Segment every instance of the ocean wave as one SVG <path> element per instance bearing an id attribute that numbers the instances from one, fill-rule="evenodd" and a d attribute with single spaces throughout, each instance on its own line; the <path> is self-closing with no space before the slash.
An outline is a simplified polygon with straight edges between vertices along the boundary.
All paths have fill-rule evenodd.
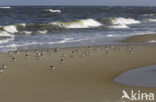
<path id="1" fill-rule="evenodd" d="M 12 7 L 6 6 L 1 6 L 0 8 L 3 9 L 10 9 Z"/>
<path id="2" fill-rule="evenodd" d="M 117 18 L 105 18 L 103 22 L 106 24 L 110 24 L 114 25 L 115 23 L 115 25 L 120 24 L 125 25 L 123 24 L 127 25 L 132 24 L 137 24 L 142 23 L 140 21 L 130 18 L 119 17 Z"/>
<path id="3" fill-rule="evenodd" d="M 12 37 L 15 36 L 5 31 L 0 31 L 0 37 Z"/>
<path id="4" fill-rule="evenodd" d="M 150 22 L 156 22 L 156 19 L 146 19 L 143 21 Z"/>
<path id="5" fill-rule="evenodd" d="M 70 21 L 66 22 L 58 21 L 46 23 L 22 23 L 11 25 L 0 26 L 0 31 L 6 31 L 6 32 L 14 34 L 14 33 L 23 34 L 30 34 L 28 35 L 35 34 L 44 34 L 48 32 L 55 31 L 62 29 L 78 29 L 93 28 L 97 28 L 102 27 L 112 29 L 124 29 L 131 28 L 127 25 L 132 24 L 139 23 L 139 21 L 133 19 L 127 18 L 128 19 L 124 18 L 110 18 L 102 20 L 104 21 L 95 20 L 97 19 L 93 19 L 89 18 L 91 19 L 85 19 Z"/>
<path id="6" fill-rule="evenodd" d="M 18 31 L 16 27 L 16 25 L 6 25 L 8 26 L 3 26 L 3 28 L 2 29 L 10 33 L 17 33 Z"/>
<path id="7" fill-rule="evenodd" d="M 22 34 L 26 34 L 31 35 L 32 33 L 32 31 L 23 31 L 19 32 Z"/>
<path id="8" fill-rule="evenodd" d="M 5 31 L 0 31 L 0 43 L 3 43 L 8 42 L 12 40 L 14 40 L 14 35 L 11 34 Z"/>
<path id="9" fill-rule="evenodd" d="M 61 13 L 61 10 L 58 10 L 48 9 L 43 10 L 48 12 L 55 13 Z"/>
<path id="10" fill-rule="evenodd" d="M 124 24 L 117 24 L 115 25 L 106 26 L 106 28 L 110 28 L 119 29 L 126 29 L 130 27 Z"/>
<path id="11" fill-rule="evenodd" d="M 82 20 L 77 20 L 69 22 L 52 22 L 48 24 L 53 25 L 55 25 L 61 28 L 91 28 L 98 27 L 102 25 L 101 23 L 93 19 L 84 19 Z"/>
<path id="12" fill-rule="evenodd" d="M 155 16 L 156 14 L 143 14 L 140 16 L 146 16 L 144 17 L 151 16 Z"/>

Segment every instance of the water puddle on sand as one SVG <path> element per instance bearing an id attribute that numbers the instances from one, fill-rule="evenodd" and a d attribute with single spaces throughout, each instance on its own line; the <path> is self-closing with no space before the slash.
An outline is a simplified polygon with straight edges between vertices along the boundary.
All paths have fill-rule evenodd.
<path id="1" fill-rule="evenodd" d="M 143 87 L 156 87 L 156 80 L 155 82 L 156 78 L 156 65 L 151 65 L 153 66 L 148 66 L 135 69 L 127 71 L 123 73 L 115 78 L 114 77 L 114 81 L 119 83 L 121 84 L 130 85 L 128 86 Z"/>

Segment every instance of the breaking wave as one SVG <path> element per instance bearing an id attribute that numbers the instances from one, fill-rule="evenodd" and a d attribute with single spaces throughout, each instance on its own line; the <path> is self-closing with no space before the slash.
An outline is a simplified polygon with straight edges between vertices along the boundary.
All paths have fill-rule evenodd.
<path id="1" fill-rule="evenodd" d="M 104 23 L 107 24 L 114 24 L 115 25 L 120 24 L 124 25 L 125 23 L 125 25 L 134 24 L 138 24 L 142 22 L 139 21 L 131 18 L 127 18 L 119 17 L 117 18 L 108 18 L 104 19 Z"/>
<path id="2" fill-rule="evenodd" d="M 52 22 L 48 24 L 53 25 L 55 25 L 62 28 L 91 28 L 98 27 L 102 25 L 101 23 L 93 19 L 86 19 L 84 20 L 77 20 L 69 22 Z"/>
<path id="3" fill-rule="evenodd" d="M 58 10 L 48 9 L 43 10 L 48 12 L 55 13 L 61 13 L 61 10 Z"/>
<path id="4" fill-rule="evenodd" d="M 77 20 L 66 22 L 59 21 L 57 22 L 41 23 L 23 23 L 11 25 L 0 26 L 0 31 L 4 31 L 10 34 L 18 33 L 19 34 L 29 34 L 27 35 L 36 34 L 44 34 L 48 32 L 62 29 L 80 29 L 91 28 L 95 28 L 102 27 L 112 29 L 110 28 L 120 29 L 124 29 L 131 28 L 127 25 L 133 24 L 137 24 L 141 22 L 130 18 L 123 18 L 119 17 L 121 18 L 110 18 L 104 19 L 101 21 L 93 19 L 87 19 Z"/>
<path id="5" fill-rule="evenodd" d="M 147 19 L 144 21 L 151 22 L 156 22 L 156 19 Z"/>
<path id="6" fill-rule="evenodd" d="M 155 16 L 156 14 L 142 14 L 141 16 L 147 17 L 150 16 Z"/>
<path id="7" fill-rule="evenodd" d="M 105 26 L 105 28 L 111 28 L 120 29 L 124 29 L 131 28 L 127 25 L 134 24 L 138 24 L 142 22 L 139 21 L 131 18 L 127 18 L 120 17 L 116 18 L 106 18 L 102 20 L 104 21 L 102 21 Z"/>
<path id="8" fill-rule="evenodd" d="M 124 24 L 116 24 L 118 25 L 114 25 L 106 26 L 106 28 L 110 28 L 119 29 L 125 28 L 124 29 L 130 28 L 130 27 Z"/>
<path id="9" fill-rule="evenodd" d="M 5 31 L 0 31 L 0 43 L 3 43 L 8 42 L 12 40 L 14 40 L 14 35 L 9 33 Z"/>
<path id="10" fill-rule="evenodd" d="M 1 7 L 3 6 L 1 6 L 0 8 L 3 9 L 10 9 L 12 7 L 6 6 Z"/>

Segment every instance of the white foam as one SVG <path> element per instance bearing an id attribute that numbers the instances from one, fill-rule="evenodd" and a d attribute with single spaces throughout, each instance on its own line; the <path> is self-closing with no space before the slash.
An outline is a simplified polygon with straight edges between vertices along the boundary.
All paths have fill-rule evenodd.
<path id="1" fill-rule="evenodd" d="M 29 35 L 33 33 L 30 31 L 21 31 L 20 33 L 24 34 L 28 34 Z"/>
<path id="2" fill-rule="evenodd" d="M 155 16 L 155 14 L 144 14 L 141 16 Z"/>
<path id="3" fill-rule="evenodd" d="M 0 31 L 0 37 L 12 37 L 15 36 L 5 31 Z"/>
<path id="4" fill-rule="evenodd" d="M 57 10 L 49 9 L 44 10 L 46 11 L 54 13 L 61 13 L 61 10 Z"/>
<path id="5" fill-rule="evenodd" d="M 143 87 L 156 87 L 156 80 L 155 82 L 156 76 L 156 65 L 152 65 L 154 66 L 149 66 L 136 69 L 127 71 L 123 73 L 114 79 L 114 81 L 119 83 L 132 86 Z"/>
<path id="6" fill-rule="evenodd" d="M 0 38 L 0 43 L 3 43 L 8 42 L 12 40 L 14 40 L 14 35 L 7 33 L 9 32 L 4 31 L 0 31 L 0 37 L 5 37 L 1 39 Z"/>
<path id="7" fill-rule="evenodd" d="M 12 7 L 6 6 L 2 6 L 4 7 L 0 7 L 0 8 L 5 9 L 10 9 Z"/>
<path id="8" fill-rule="evenodd" d="M 18 31 L 15 25 L 6 25 L 8 26 L 4 26 L 3 29 L 8 32 L 10 33 L 14 33 L 18 32 Z"/>
<path id="9" fill-rule="evenodd" d="M 26 23 L 21 23 L 17 24 L 17 26 L 19 26 L 26 27 Z"/>
<path id="10" fill-rule="evenodd" d="M 130 27 L 124 24 L 117 24 L 115 25 L 106 26 L 106 28 L 111 28 L 120 29 L 124 29 L 122 28 L 126 29 Z"/>
<path id="11" fill-rule="evenodd" d="M 135 24 L 142 23 L 140 21 L 130 18 L 119 17 L 117 18 L 113 18 L 103 19 L 107 22 L 105 23 L 113 24 L 117 24 L 115 25 L 120 24 L 125 24 L 126 25 L 131 24 Z"/>
<path id="12" fill-rule="evenodd" d="M 49 44 L 62 43 L 70 42 L 75 38 L 64 38 L 60 41 L 54 42 L 48 42 L 48 44 Z"/>
<path id="13" fill-rule="evenodd" d="M 49 24 L 60 26 L 58 27 L 65 28 L 89 28 L 98 27 L 102 25 L 101 23 L 93 19 L 85 19 L 83 20 L 78 20 L 70 22 L 52 22 Z"/>
<path id="14" fill-rule="evenodd" d="M 47 32 L 47 30 L 42 30 L 44 31 L 37 31 L 37 33 L 42 34 L 48 33 Z"/>

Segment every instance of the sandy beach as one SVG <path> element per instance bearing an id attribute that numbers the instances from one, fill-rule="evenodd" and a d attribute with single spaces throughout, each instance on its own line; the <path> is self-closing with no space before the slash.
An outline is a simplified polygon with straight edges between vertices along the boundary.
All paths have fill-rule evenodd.
<path id="1" fill-rule="evenodd" d="M 0 74 L 0 100 L 3 102 L 121 102 L 122 90 L 139 90 L 142 92 L 152 92 L 156 94 L 155 88 L 132 87 L 130 86 L 120 84 L 113 81 L 114 78 L 127 70 L 150 65 L 156 65 L 156 46 L 154 45 L 109 45 L 107 46 L 78 47 L 68 48 L 52 49 L 29 51 L 24 51 L 5 53 L 0 53 L 0 65 L 4 64 L 8 66 Z"/>
<path id="2" fill-rule="evenodd" d="M 142 35 L 137 35 L 129 37 L 128 38 L 123 40 L 122 42 L 133 43 L 150 43 L 148 42 L 152 43 L 156 41 L 156 34 L 146 34 Z"/>

